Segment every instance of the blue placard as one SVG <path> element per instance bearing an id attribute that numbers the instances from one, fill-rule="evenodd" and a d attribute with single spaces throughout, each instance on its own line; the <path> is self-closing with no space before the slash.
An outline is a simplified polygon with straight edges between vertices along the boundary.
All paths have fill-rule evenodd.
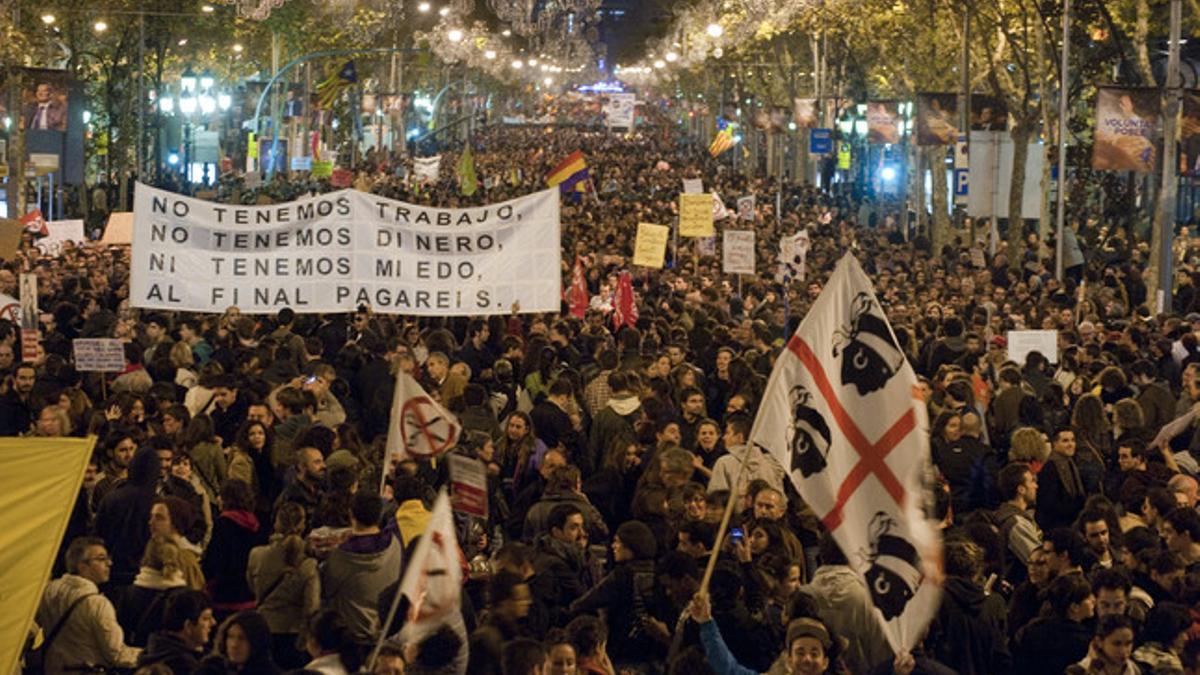
<path id="1" fill-rule="evenodd" d="M 810 130 L 810 153 L 817 154 L 829 154 L 833 152 L 833 146 L 832 129 L 826 128 L 814 128 Z"/>

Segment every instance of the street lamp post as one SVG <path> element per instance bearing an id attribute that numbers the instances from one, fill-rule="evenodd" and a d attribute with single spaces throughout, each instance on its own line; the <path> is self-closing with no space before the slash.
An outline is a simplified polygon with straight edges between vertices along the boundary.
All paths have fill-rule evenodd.
<path id="1" fill-rule="evenodd" d="M 171 113 L 177 110 L 181 120 L 183 136 L 182 143 L 182 152 L 183 176 L 186 183 L 194 182 L 192 167 L 195 159 L 195 127 L 197 123 L 207 124 L 219 110 L 222 114 L 230 108 L 232 101 L 231 96 L 218 88 L 214 77 L 207 70 L 198 77 L 189 65 L 184 71 L 179 80 L 179 97 L 177 101 L 169 95 L 160 98 L 159 107 L 162 112 Z M 204 162 L 204 175 L 200 178 L 205 184 L 209 182 L 208 162 Z"/>

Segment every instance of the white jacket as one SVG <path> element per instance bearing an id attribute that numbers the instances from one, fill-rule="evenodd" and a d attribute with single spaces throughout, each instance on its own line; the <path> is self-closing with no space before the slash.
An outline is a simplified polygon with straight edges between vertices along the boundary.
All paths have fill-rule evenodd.
<path id="1" fill-rule="evenodd" d="M 724 490 L 733 491 L 738 480 L 740 472 L 741 480 L 733 496 L 741 496 L 749 484 L 756 479 L 762 479 L 781 494 L 784 494 L 784 472 L 776 460 L 757 447 L 748 445 L 728 449 L 728 454 L 721 457 L 715 462 L 707 491 L 711 493 Z M 742 465 L 743 460 L 747 462 L 744 473 L 741 473 Z"/>
<path id="2" fill-rule="evenodd" d="M 133 667 L 141 650 L 126 645 L 123 631 L 117 620 L 114 607 L 91 580 L 72 574 L 66 574 L 47 585 L 36 615 L 36 620 L 46 637 L 75 600 L 85 595 L 90 595 L 73 612 L 54 640 L 46 654 L 46 671 L 50 673 L 63 672 L 65 668 L 86 665 L 113 667 Z"/>

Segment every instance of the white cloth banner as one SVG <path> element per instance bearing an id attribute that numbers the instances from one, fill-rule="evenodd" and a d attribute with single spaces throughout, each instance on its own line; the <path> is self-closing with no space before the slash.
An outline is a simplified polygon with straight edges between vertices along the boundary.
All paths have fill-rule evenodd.
<path id="1" fill-rule="evenodd" d="M 418 182 L 425 183 L 436 182 L 438 179 L 442 155 L 434 155 L 436 156 L 421 158 L 414 158 L 414 174 Z"/>
<path id="2" fill-rule="evenodd" d="M 802 497 L 833 535 L 855 571 L 864 576 L 877 616 L 894 651 L 909 651 L 919 640 L 940 604 L 941 537 L 925 513 L 931 470 L 926 410 L 917 390 L 917 380 L 878 304 L 868 278 L 852 255 L 846 254 L 838 264 L 829 281 L 775 365 L 749 439 L 780 461 Z"/>
<path id="3" fill-rule="evenodd" d="M 273 313 L 287 306 L 300 313 L 348 312 L 364 304 L 381 313 L 435 316 L 473 316 L 509 313 L 515 301 L 523 312 L 558 312 L 561 298 L 561 254 L 559 190 L 550 189 L 498 204 L 462 209 L 443 209 L 413 205 L 354 190 L 343 190 L 287 203 L 264 206 L 241 206 L 201 201 L 139 184 L 136 190 L 132 253 L 131 303 L 133 307 L 219 313 L 232 305 L 249 314 Z"/>
<path id="4" fill-rule="evenodd" d="M 44 254 L 54 256 L 60 255 L 65 241 L 69 241 L 77 245 L 87 242 L 84 232 L 84 220 L 64 220 L 62 221 L 49 221 L 45 223 L 46 235 L 35 242 L 36 247 Z"/>
<path id="5" fill-rule="evenodd" d="M 723 230 L 723 272 L 727 274 L 755 274 L 755 232 L 751 230 Z"/>

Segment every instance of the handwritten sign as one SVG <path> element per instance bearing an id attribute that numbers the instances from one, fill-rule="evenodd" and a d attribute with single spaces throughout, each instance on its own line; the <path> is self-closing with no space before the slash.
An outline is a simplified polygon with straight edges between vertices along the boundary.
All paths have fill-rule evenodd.
<path id="1" fill-rule="evenodd" d="M 698 194 L 703 192 L 703 183 L 702 179 L 683 179 L 683 192 L 687 194 Z"/>
<path id="2" fill-rule="evenodd" d="M 681 194 L 679 210 L 679 235 L 686 237 L 709 237 L 714 236 L 715 232 L 713 224 L 713 197 L 709 194 L 703 193 L 701 194 Z"/>
<path id="3" fill-rule="evenodd" d="M 1057 363 L 1058 351 L 1057 330 L 1023 330 L 1021 331 L 1007 331 L 1007 357 L 1018 364 L 1024 364 L 1029 352 L 1038 351 L 1052 363 Z"/>
<path id="4" fill-rule="evenodd" d="M 723 271 L 728 274 L 755 274 L 755 232 L 751 230 L 724 230 L 723 235 Z"/>
<path id="5" fill-rule="evenodd" d="M 125 366 L 124 346 L 121 340 L 113 338 L 82 338 L 73 340 L 73 348 L 76 370 L 83 372 L 121 372 Z"/>
<path id="6" fill-rule="evenodd" d="M 653 268 L 662 268 L 664 264 L 666 247 L 669 231 L 669 227 L 648 223 L 639 223 L 638 227 L 633 260 L 633 264 Z"/>

